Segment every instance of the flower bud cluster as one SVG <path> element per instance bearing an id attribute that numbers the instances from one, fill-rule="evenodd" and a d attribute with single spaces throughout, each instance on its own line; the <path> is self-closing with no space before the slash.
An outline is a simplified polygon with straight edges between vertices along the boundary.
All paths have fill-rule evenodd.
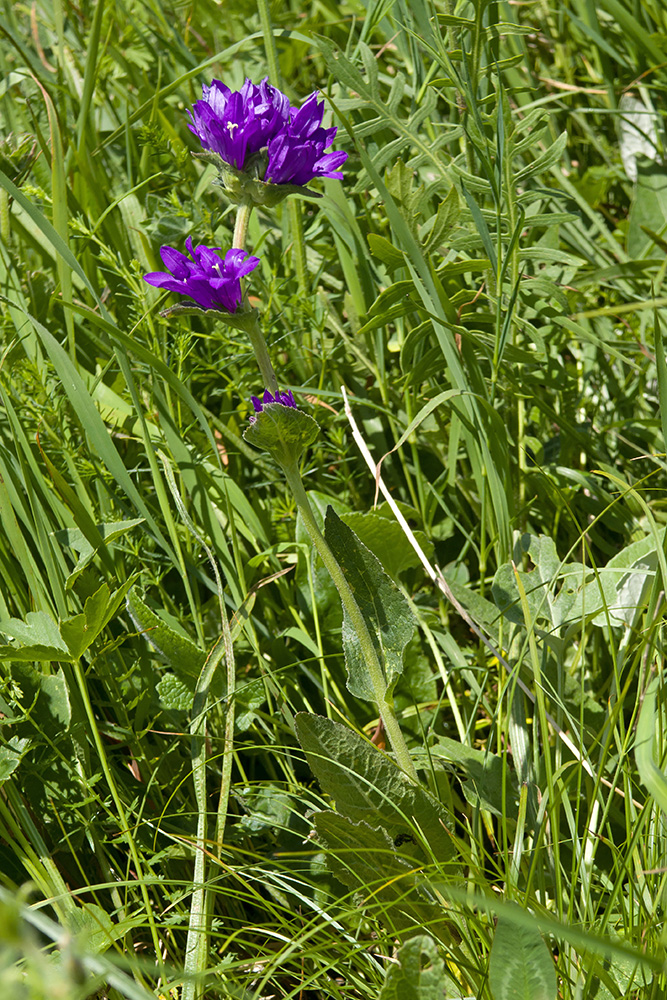
<path id="1" fill-rule="evenodd" d="M 249 212 L 254 205 L 274 206 L 290 193 L 304 193 L 304 186 L 318 177 L 342 178 L 340 168 L 347 158 L 345 151 L 326 152 L 336 136 L 337 127 L 323 128 L 324 102 L 314 93 L 298 108 L 292 106 L 287 97 L 266 78 L 256 85 L 247 78 L 240 91 L 234 91 L 216 79 L 203 87 L 203 97 L 193 105 L 188 126 L 201 142 L 202 151 L 196 155 L 216 166 L 228 199 L 240 206 L 237 227 L 244 211 L 243 236 L 235 237 L 235 246 L 224 253 L 219 247 L 194 246 L 191 236 L 184 241 L 188 256 L 170 246 L 162 246 L 160 253 L 167 271 L 147 273 L 143 278 L 148 284 L 184 295 L 188 301 L 165 312 L 212 311 L 218 313 L 228 324 L 245 331 L 249 336 L 263 375 L 272 387 L 265 389 L 262 399 L 252 396 L 253 414 L 244 437 L 257 447 L 268 450 L 285 469 L 293 469 L 304 450 L 314 441 L 319 429 L 316 420 L 299 410 L 290 390 L 280 392 L 255 311 L 250 309 L 243 294 L 242 279 L 257 267 L 260 258 L 248 255 L 243 247 Z"/>

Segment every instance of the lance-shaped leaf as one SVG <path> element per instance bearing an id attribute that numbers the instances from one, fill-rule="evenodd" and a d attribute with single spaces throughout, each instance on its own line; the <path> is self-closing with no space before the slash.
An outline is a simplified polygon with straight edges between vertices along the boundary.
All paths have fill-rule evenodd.
<path id="1" fill-rule="evenodd" d="M 416 621 L 407 601 L 385 572 L 376 556 L 365 546 L 354 532 L 338 517 L 330 506 L 325 517 L 325 537 L 351 588 L 372 638 L 384 675 L 389 696 L 403 669 L 403 651 L 415 632 Z M 371 701 L 376 699 L 359 641 L 348 615 L 344 609 L 342 635 L 348 676 L 347 687 L 354 696 Z"/>

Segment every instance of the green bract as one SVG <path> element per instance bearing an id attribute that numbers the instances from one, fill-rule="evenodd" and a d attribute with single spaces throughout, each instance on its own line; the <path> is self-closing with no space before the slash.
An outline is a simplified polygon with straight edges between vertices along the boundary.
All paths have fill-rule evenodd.
<path id="1" fill-rule="evenodd" d="M 299 460 L 303 453 L 316 439 L 319 433 L 319 426 L 313 418 L 299 409 L 276 403 L 264 404 L 262 411 L 256 415 L 244 433 L 245 440 L 257 448 L 268 451 L 281 466 L 293 465 Z"/>
<path id="2" fill-rule="evenodd" d="M 204 150 L 191 155 L 214 165 L 218 169 L 220 182 L 229 201 L 235 204 L 250 203 L 267 207 L 274 207 L 291 194 L 305 195 L 311 198 L 320 198 L 321 195 L 305 187 L 297 185 L 269 183 L 260 179 L 260 174 L 265 173 L 267 161 L 265 153 L 262 151 L 251 158 L 243 171 L 238 170 L 224 161 L 220 155 L 210 150 Z"/>

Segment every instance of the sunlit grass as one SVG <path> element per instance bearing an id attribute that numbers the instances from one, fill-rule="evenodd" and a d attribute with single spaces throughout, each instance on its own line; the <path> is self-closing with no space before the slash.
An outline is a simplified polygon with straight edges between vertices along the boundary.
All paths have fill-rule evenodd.
<path id="1" fill-rule="evenodd" d="M 660 103 L 667 63 L 665 14 L 659 4 L 402 4 L 247 5 L 237 2 L 164 5 L 148 1 L 131 5 L 5 4 L 0 19 L 0 625 L 73 620 L 106 583 L 110 617 L 80 659 L 38 652 L 22 661 L 2 655 L 0 775 L 1 984 L 12 998 L 178 996 L 183 985 L 199 814 L 192 771 L 191 710 L 200 665 L 220 637 L 219 593 L 204 538 L 222 578 L 236 661 L 235 729 L 229 809 L 221 848 L 215 841 L 229 698 L 223 668 L 214 679 L 206 712 L 207 935 L 191 996 L 376 998 L 406 939 L 428 932 L 444 965 L 441 995 L 495 999 L 490 962 L 497 923 L 521 907 L 517 936 L 539 927 L 564 1000 L 657 999 L 664 995 L 664 698 L 647 684 L 661 673 L 665 578 L 665 259 L 667 216 Z M 316 779 L 295 736 L 298 711 L 344 723 L 384 747 L 377 708 L 348 694 L 339 603 L 273 461 L 242 440 L 259 376 L 245 335 L 207 317 L 161 317 L 172 302 L 141 280 L 159 265 L 161 244 L 231 246 L 235 213 L 196 151 L 185 112 L 213 76 L 235 88 L 272 70 L 294 103 L 320 88 L 349 156 L 343 180 L 313 185 L 322 196 L 254 213 L 247 248 L 262 257 L 251 283 L 276 371 L 323 428 L 301 469 L 317 512 L 332 503 L 393 574 L 420 619 L 396 692 L 397 713 L 425 787 L 444 810 L 460 867 L 454 876 L 412 814 L 407 833 L 379 808 L 369 828 L 391 846 L 371 856 L 373 880 L 362 850 L 337 850 L 313 832 L 316 814 L 332 809 L 347 822 L 349 802 Z M 385 504 L 374 514 L 376 485 L 344 415 L 343 385 L 362 437 L 428 559 L 445 573 L 445 592 L 429 578 Z M 641 102 L 654 149 L 630 178 L 619 146 L 624 93 Z"/>

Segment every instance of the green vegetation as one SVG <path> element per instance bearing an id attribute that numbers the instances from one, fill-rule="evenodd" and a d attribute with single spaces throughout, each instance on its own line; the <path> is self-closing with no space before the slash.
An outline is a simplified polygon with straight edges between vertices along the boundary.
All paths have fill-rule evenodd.
<path id="1" fill-rule="evenodd" d="M 667 798 L 663 634 L 667 581 L 665 484 L 667 425 L 667 195 L 661 106 L 667 83 L 667 12 L 657 0 L 509 4 L 484 0 L 321 0 L 254 5 L 239 1 L 3 2 L 0 32 L 0 988 L 8 998 L 407 1000 L 659 1000 L 666 995 Z M 345 151 L 344 180 L 315 181 L 312 193 L 251 214 L 245 247 L 262 260 L 247 282 L 280 383 L 320 425 L 321 433 L 287 472 L 243 435 L 262 384 L 248 335 L 213 314 L 161 316 L 176 300 L 145 283 L 163 244 L 231 247 L 237 214 L 187 126 L 187 110 L 214 76 L 235 89 L 269 75 L 297 106 L 317 88 Z M 320 530 L 355 597 L 344 605 L 311 540 Z M 366 667 L 375 655 L 385 674 L 371 683 Z M 393 718 L 410 757 L 392 737 Z M 361 641 L 354 605 L 369 632 Z"/>

